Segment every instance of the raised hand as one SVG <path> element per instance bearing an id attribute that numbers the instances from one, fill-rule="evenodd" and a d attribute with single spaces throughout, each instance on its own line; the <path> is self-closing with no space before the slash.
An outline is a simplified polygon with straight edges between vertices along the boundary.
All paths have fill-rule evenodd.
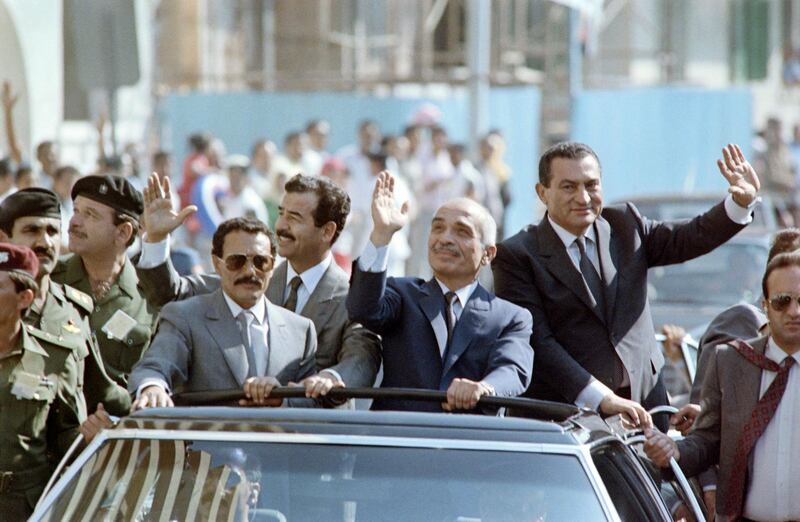
<path id="1" fill-rule="evenodd" d="M 722 149 L 723 159 L 717 161 L 718 168 L 730 185 L 728 191 L 732 196 L 733 200 L 741 207 L 747 207 L 756 200 L 761 185 L 757 174 L 751 165 L 745 158 L 739 146 L 734 144 L 730 144 Z"/>
<path id="2" fill-rule="evenodd" d="M 373 193 L 371 211 L 373 223 L 373 228 L 370 239 L 376 247 L 388 245 L 393 234 L 405 226 L 409 219 L 408 214 L 409 206 L 407 201 L 398 208 L 394 193 L 395 179 L 388 171 L 382 171 L 378 176 Z"/>
<path id="3" fill-rule="evenodd" d="M 144 198 L 144 229 L 146 233 L 145 241 L 155 243 L 162 241 L 167 238 L 169 234 L 180 226 L 188 216 L 197 211 L 197 206 L 189 205 L 176 214 L 174 210 L 170 187 L 170 180 L 166 177 L 160 179 L 157 173 L 152 173 L 149 178 L 143 193 Z"/>
<path id="4" fill-rule="evenodd" d="M 11 111 L 18 100 L 19 96 L 12 93 L 10 82 L 4 80 L 2 87 L 2 91 L 0 94 L 0 100 L 2 103 L 4 109 L 7 111 Z"/>

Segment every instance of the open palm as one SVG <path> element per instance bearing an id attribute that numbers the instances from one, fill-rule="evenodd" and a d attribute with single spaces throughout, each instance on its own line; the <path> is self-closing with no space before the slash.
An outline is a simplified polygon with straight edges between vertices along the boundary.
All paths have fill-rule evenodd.
<path id="1" fill-rule="evenodd" d="M 397 231 L 404 227 L 408 221 L 408 202 L 404 202 L 401 206 L 397 205 L 394 190 L 395 181 L 393 176 L 385 170 L 378 175 L 373 193 L 371 211 L 374 229 L 375 233 L 384 238 L 390 238 Z"/>
<path id="2" fill-rule="evenodd" d="M 147 240 L 151 242 L 157 242 L 162 240 L 181 225 L 187 217 L 196 211 L 197 207 L 191 205 L 186 207 L 179 212 L 174 211 L 169 178 L 159 179 L 158 174 L 154 173 L 148 178 L 148 184 L 144 191 L 144 226 L 147 236 Z"/>
<path id="3" fill-rule="evenodd" d="M 760 188 L 760 181 L 756 172 L 744 156 L 739 146 L 734 144 L 730 144 L 722 150 L 723 154 L 723 159 L 717 161 L 720 172 L 726 179 L 730 185 L 728 190 L 737 204 L 743 207 L 747 207 L 755 201 L 758 195 Z"/>

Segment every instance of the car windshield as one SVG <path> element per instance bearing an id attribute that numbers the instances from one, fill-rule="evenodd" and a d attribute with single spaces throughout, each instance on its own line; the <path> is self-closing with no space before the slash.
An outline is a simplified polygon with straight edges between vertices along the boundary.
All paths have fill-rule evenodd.
<path id="1" fill-rule="evenodd" d="M 582 465 L 574 455 L 459 449 L 248 442 L 137 440 L 111 440 L 106 442 L 75 475 L 48 510 L 44 520 L 162 520 L 365 521 L 545 521 L 606 520 L 605 515 Z"/>
<path id="2" fill-rule="evenodd" d="M 652 303 L 684 303 L 729 306 L 742 302 L 753 303 L 757 301 L 761 293 L 761 278 L 768 254 L 767 246 L 754 243 L 728 243 L 717 248 L 708 254 L 680 264 L 651 268 L 648 275 L 648 296 Z"/>

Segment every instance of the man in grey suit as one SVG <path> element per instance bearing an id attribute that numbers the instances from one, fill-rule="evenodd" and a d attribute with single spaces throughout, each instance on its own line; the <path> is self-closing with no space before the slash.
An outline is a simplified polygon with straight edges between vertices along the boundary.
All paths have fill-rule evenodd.
<path id="1" fill-rule="evenodd" d="M 768 265 L 763 280 L 764 307 L 769 321 L 770 333 L 746 342 L 735 340 L 711 350 L 701 398 L 701 411 L 691 432 L 677 443 L 665 434 L 647 429 L 645 451 L 657 466 L 668 467 L 670 458 L 675 458 L 689 477 L 715 464 L 719 463 L 719 480 L 716 499 L 716 520 L 800 520 L 800 497 L 793 494 L 800 461 L 800 437 L 795 420 L 800 413 L 800 320 L 800 254 L 787 253 L 776 256 Z"/>
<path id="2" fill-rule="evenodd" d="M 134 368 L 130 376 L 129 391 L 137 396 L 132 409 L 172 406 L 170 391 L 195 391 L 243 388 L 246 398 L 242 404 L 279 405 L 280 401 L 267 399 L 272 388 L 309 377 L 314 371 L 316 348 L 316 334 L 311 321 L 268 302 L 264 295 L 272 273 L 276 248 L 273 234 L 265 224 L 254 219 L 236 218 L 222 223 L 215 233 L 212 242 L 212 256 L 215 269 L 220 276 L 221 287 L 214 292 L 167 305 L 162 309 L 156 334 L 150 347 Z"/>
<path id="3" fill-rule="evenodd" d="M 310 397 L 319 397 L 335 386 L 373 386 L 380 363 L 380 341 L 376 335 L 359 324 L 348 320 L 345 302 L 349 286 L 347 274 L 333 261 L 330 248 L 340 235 L 350 209 L 350 199 L 344 191 L 325 178 L 297 175 L 288 181 L 275 226 L 278 240 L 277 252 L 287 260 L 277 265 L 266 292 L 267 299 L 312 320 L 316 328 L 318 343 L 316 373 L 303 382 Z M 213 291 L 219 287 L 219 277 L 214 275 L 192 276 L 181 279 L 168 260 L 168 236 L 193 210 L 192 206 L 178 214 L 172 211 L 168 179 L 161 180 L 153 174 L 145 191 L 145 214 L 146 230 L 142 258 L 137 269 L 143 293 L 152 304 L 162 305 L 167 302 Z"/>

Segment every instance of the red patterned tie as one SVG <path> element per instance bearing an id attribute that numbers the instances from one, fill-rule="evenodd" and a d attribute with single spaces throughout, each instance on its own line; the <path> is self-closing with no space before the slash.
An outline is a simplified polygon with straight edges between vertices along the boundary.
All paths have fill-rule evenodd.
<path id="1" fill-rule="evenodd" d="M 759 438 L 763 434 L 772 418 L 780 402 L 786 388 L 789 372 L 795 359 L 788 355 L 781 364 L 776 363 L 755 350 L 743 341 L 737 340 L 730 343 L 746 360 L 764 370 L 777 372 L 777 375 L 757 404 L 751 414 L 750 419 L 744 427 L 736 445 L 735 460 L 729 483 L 729 489 L 725 503 L 725 510 L 723 514 L 738 517 L 741 513 L 743 506 L 745 481 L 748 465 L 748 457 Z"/>

